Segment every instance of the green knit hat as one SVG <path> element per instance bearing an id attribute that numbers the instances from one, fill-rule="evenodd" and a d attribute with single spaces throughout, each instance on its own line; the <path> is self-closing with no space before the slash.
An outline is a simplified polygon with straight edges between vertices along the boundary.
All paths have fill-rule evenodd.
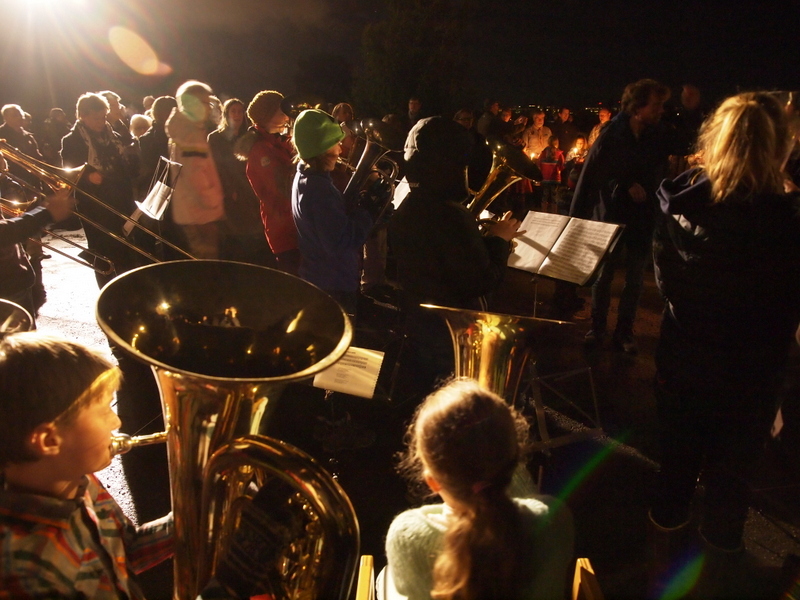
<path id="1" fill-rule="evenodd" d="M 318 109 L 311 109 L 301 112 L 295 121 L 293 131 L 293 140 L 301 159 L 306 160 L 321 155 L 338 143 L 346 136 L 343 131 L 330 114 Z"/>

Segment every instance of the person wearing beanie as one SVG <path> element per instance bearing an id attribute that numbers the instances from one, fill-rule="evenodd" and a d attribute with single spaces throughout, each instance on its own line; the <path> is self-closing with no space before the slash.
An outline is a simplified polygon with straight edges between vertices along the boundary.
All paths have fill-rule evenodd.
<path id="1" fill-rule="evenodd" d="M 294 150 L 290 140 L 283 133 L 289 118 L 281 109 L 282 93 L 266 90 L 258 93 L 248 105 L 247 113 L 254 126 L 237 142 L 235 149 L 238 159 L 246 161 L 246 175 L 259 201 L 263 231 L 280 270 L 295 275 L 299 274 L 300 254 L 291 206 L 291 188 L 295 170 L 293 162 Z"/>
<path id="2" fill-rule="evenodd" d="M 170 207 L 173 220 L 185 239 L 188 251 L 197 258 L 215 259 L 219 257 L 221 229 L 220 222 L 225 218 L 223 189 L 207 139 L 207 123 L 211 113 L 210 101 L 212 90 L 207 84 L 196 81 L 187 81 L 176 91 L 177 107 L 166 122 L 166 131 L 170 139 L 171 151 L 171 160 L 182 165 L 179 172 L 173 173 L 174 189 Z"/>
<path id="3" fill-rule="evenodd" d="M 512 239 L 516 236 L 520 223 L 507 212 L 501 220 L 490 224 L 486 235 L 482 235 L 475 218 L 462 203 L 467 197 L 464 170 L 472 156 L 472 138 L 468 130 L 454 121 L 440 117 L 429 117 L 418 122 L 410 131 L 405 146 L 406 175 L 412 190 L 389 221 L 389 242 L 397 262 L 397 280 L 401 288 L 401 307 L 405 313 L 409 347 L 415 368 L 411 378 L 424 388 L 420 392 L 430 392 L 436 380 L 453 373 L 454 365 L 452 343 L 446 326 L 439 315 L 420 307 L 424 303 L 474 310 L 486 310 L 482 298 L 498 288 L 503 279 Z"/>
<path id="4" fill-rule="evenodd" d="M 369 235 L 374 219 L 369 210 L 359 206 L 348 212 L 342 194 L 333 184 L 330 174 L 334 169 L 341 151 L 340 143 L 346 134 L 330 115 L 318 109 L 302 111 L 295 121 L 293 131 L 293 142 L 300 158 L 292 189 L 292 210 L 302 257 L 300 276 L 328 293 L 338 301 L 349 314 L 355 314 L 360 278 L 360 261 L 361 248 Z"/>

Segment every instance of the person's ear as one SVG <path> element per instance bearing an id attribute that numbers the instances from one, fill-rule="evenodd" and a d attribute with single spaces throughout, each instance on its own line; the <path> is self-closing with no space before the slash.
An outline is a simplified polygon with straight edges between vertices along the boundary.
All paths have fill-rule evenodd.
<path id="1" fill-rule="evenodd" d="M 38 425 L 31 433 L 28 437 L 27 442 L 30 451 L 38 457 L 42 458 L 57 455 L 60 451 L 62 438 L 55 423 L 51 422 Z"/>
<path id="2" fill-rule="evenodd" d="M 441 489 L 441 485 L 439 483 L 430 473 L 425 473 L 424 478 L 426 483 L 431 490 L 433 492 L 438 494 Z"/>

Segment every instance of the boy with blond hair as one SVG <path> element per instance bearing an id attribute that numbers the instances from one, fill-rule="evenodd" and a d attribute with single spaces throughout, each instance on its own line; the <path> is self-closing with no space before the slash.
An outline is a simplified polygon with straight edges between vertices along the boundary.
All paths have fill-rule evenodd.
<path id="1" fill-rule="evenodd" d="M 110 465 L 112 432 L 121 425 L 113 409 L 114 395 L 121 381 L 119 370 L 99 353 L 75 342 L 34 332 L 13 334 L 0 341 L 0 598 L 144 598 L 133 574 L 153 566 L 172 555 L 172 516 L 167 516 L 136 528 L 93 473 Z"/>

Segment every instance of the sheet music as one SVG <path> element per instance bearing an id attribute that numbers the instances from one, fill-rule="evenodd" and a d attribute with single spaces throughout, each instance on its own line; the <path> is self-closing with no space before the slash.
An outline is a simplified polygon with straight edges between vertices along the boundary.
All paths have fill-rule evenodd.
<path id="1" fill-rule="evenodd" d="M 539 271 L 551 248 L 564 230 L 570 218 L 567 216 L 530 210 L 520 226 L 520 231 L 527 232 L 519 237 L 515 238 L 516 247 L 509 257 L 508 266 L 526 270 L 535 273 Z"/>
<path id="2" fill-rule="evenodd" d="M 367 398 L 373 397 L 384 356 L 383 352 L 351 346 L 337 363 L 316 375 L 313 382 L 314 387 L 320 388 Z"/>
<path id="3" fill-rule="evenodd" d="M 619 228 L 619 225 L 572 218 L 544 261 L 539 271 L 543 275 L 583 285 L 590 277 L 601 260 Z"/>

